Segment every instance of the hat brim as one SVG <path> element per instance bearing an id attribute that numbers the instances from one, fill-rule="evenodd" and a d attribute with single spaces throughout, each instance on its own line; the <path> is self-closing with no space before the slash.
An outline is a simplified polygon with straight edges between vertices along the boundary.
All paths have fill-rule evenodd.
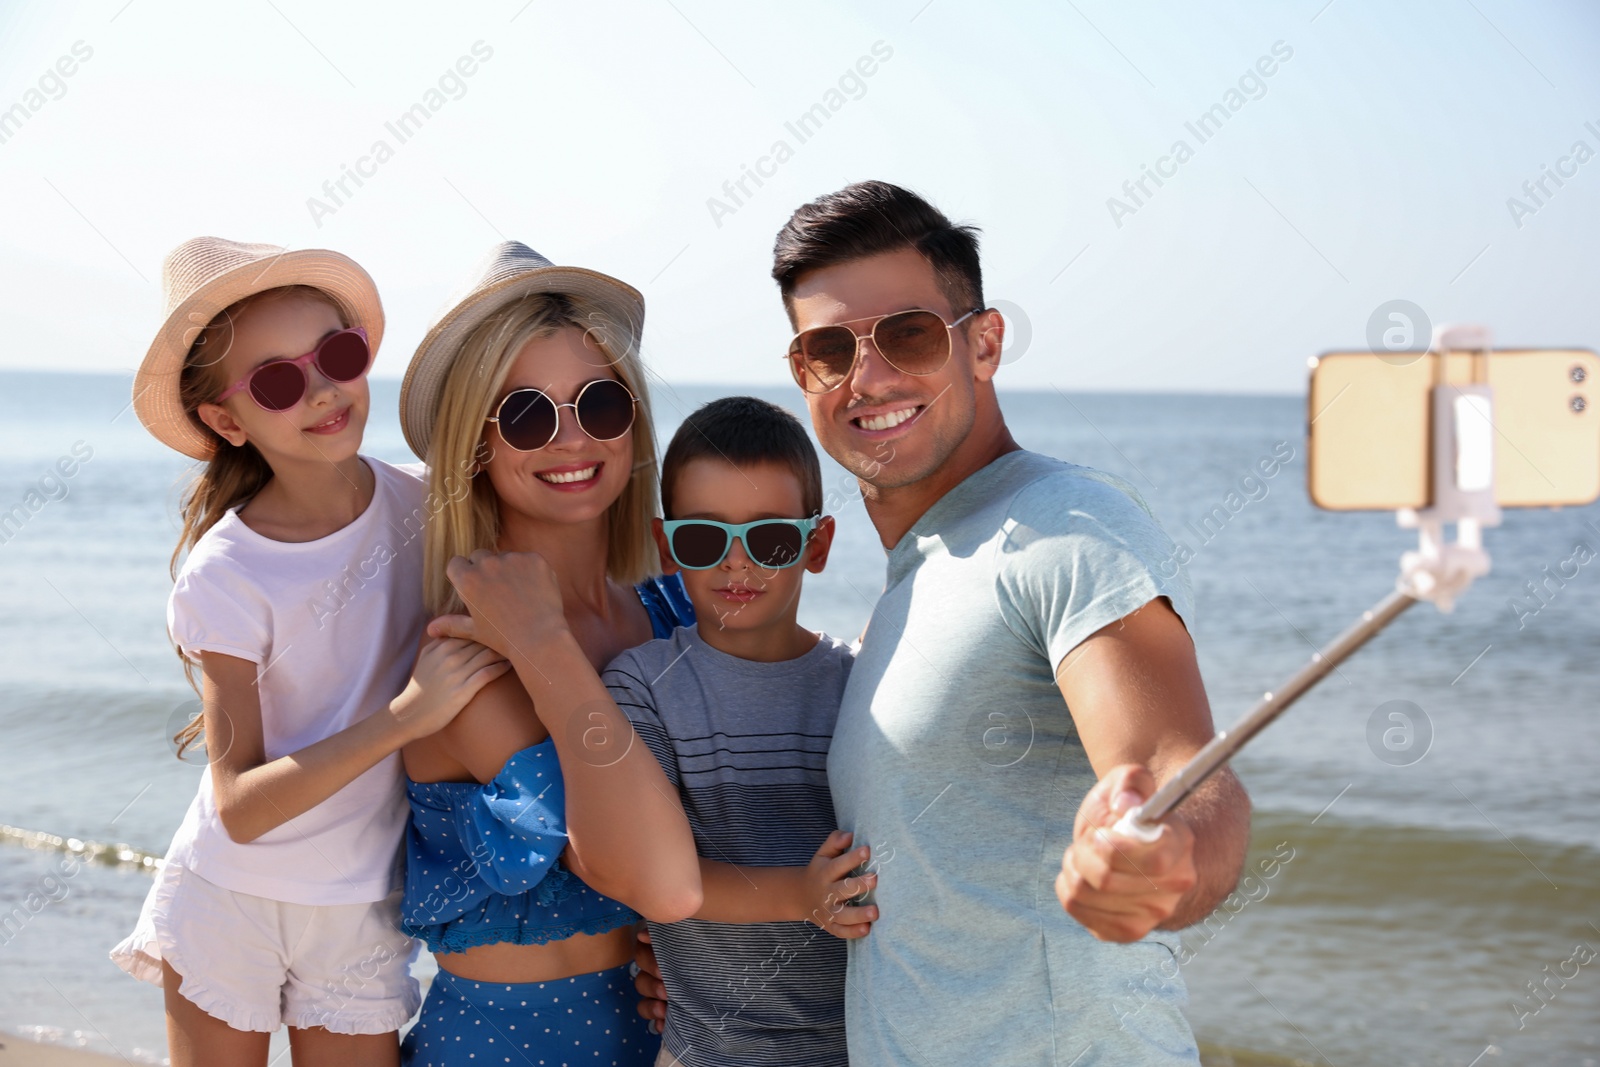
<path id="1" fill-rule="evenodd" d="M 460 348 L 472 332 L 503 307 L 526 296 L 545 293 L 566 293 L 591 302 L 631 330 L 631 344 L 636 347 L 643 331 L 644 299 L 636 289 L 613 277 L 585 268 L 556 265 L 532 268 L 475 290 L 442 317 L 421 341 L 401 385 L 400 420 L 404 437 L 417 458 L 427 461 L 438 410 L 440 389 Z"/>
<path id="2" fill-rule="evenodd" d="M 323 291 L 337 304 L 349 327 L 365 327 L 372 352 L 377 353 L 384 331 L 384 316 L 377 288 L 368 273 L 351 259 L 331 250 L 310 249 L 291 251 L 236 267 L 211 278 L 169 313 L 136 374 L 133 387 L 133 407 L 141 422 L 159 441 L 192 458 L 205 461 L 214 454 L 215 440 L 199 428 L 183 409 L 179 385 L 188 353 L 202 330 L 225 309 L 243 298 L 271 289 L 292 285 L 305 285 Z"/>

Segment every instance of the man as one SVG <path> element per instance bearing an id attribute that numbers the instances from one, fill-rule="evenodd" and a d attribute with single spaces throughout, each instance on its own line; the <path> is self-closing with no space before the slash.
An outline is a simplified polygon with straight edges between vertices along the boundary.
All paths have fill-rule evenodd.
<path id="1" fill-rule="evenodd" d="M 1184 617 L 1193 610 L 1186 578 L 1162 576 L 1171 545 L 1132 487 L 1118 478 L 1023 451 L 1009 434 L 994 389 L 1005 325 L 999 313 L 984 309 L 975 229 L 956 226 L 915 194 L 879 181 L 853 185 L 799 208 L 777 238 L 773 271 L 795 332 L 790 358 L 821 446 L 859 479 L 867 511 L 889 556 L 886 586 L 866 629 L 829 752 L 829 780 L 841 826 L 871 848 L 880 917 L 870 936 L 850 943 L 846 1012 L 851 1061 L 865 1065 L 1054 1065 L 1197 1063 L 1176 965 L 1177 930 L 1204 918 L 1233 888 L 1248 844 L 1249 801 L 1231 771 L 1212 777 L 1148 845 L 1107 830 L 1213 736 L 1212 721 Z M 645 974 L 640 989 L 661 991 Z"/>

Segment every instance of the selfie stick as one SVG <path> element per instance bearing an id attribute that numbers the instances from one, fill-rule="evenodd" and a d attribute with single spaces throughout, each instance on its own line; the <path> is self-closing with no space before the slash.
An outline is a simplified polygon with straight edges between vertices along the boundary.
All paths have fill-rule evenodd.
<path id="1" fill-rule="evenodd" d="M 1404 553 L 1395 589 L 1319 652 L 1279 689 L 1268 693 L 1245 717 L 1217 735 L 1146 801 L 1123 815 L 1111 832 L 1149 843 L 1160 837 L 1163 819 L 1290 705 L 1419 599 L 1430 601 L 1447 613 L 1475 578 L 1488 573 L 1491 561 L 1482 545 L 1482 528 L 1498 525 L 1502 516 L 1495 498 L 1493 396 L 1486 377 L 1490 335 L 1485 327 L 1441 325 L 1434 330 L 1428 355 L 1436 357 L 1432 402 L 1432 506 L 1420 510 L 1408 508 L 1397 511 L 1398 526 L 1419 529 L 1419 549 Z M 1473 352 L 1474 381 L 1469 384 L 1446 381 L 1447 356 L 1451 351 Z M 1455 523 L 1456 541 L 1444 540 L 1443 526 Z"/>

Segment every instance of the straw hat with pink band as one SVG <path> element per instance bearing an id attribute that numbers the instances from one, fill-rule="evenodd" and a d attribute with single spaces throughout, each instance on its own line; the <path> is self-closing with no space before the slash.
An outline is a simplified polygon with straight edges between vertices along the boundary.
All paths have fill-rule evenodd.
<path id="1" fill-rule="evenodd" d="M 400 399 L 400 419 L 405 438 L 417 457 L 427 460 L 439 406 L 439 394 L 456 354 L 475 329 L 501 309 L 524 296 L 558 292 L 581 298 L 602 310 L 628 337 L 612 339 L 619 357 L 636 354 L 644 323 L 644 299 L 636 289 L 613 277 L 586 268 L 557 265 L 522 242 L 506 241 L 493 247 L 464 287 L 455 294 L 421 341 L 404 378 Z"/>
<path id="2" fill-rule="evenodd" d="M 187 356 L 202 331 L 225 309 L 248 296 L 284 286 L 303 285 L 319 289 L 333 299 L 349 327 L 363 330 L 372 353 L 377 351 L 384 329 L 384 314 L 375 284 L 365 270 L 343 254 L 323 249 L 288 250 L 274 245 L 245 243 L 212 237 L 196 237 L 178 246 L 164 259 L 162 276 L 167 315 L 133 382 L 133 407 L 142 424 L 160 441 L 192 459 L 209 460 L 214 452 L 215 437 L 182 407 L 179 387 Z"/>

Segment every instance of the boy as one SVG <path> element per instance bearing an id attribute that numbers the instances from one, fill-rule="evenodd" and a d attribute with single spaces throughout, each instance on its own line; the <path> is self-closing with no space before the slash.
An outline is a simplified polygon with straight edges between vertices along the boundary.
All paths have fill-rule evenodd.
<path id="1" fill-rule="evenodd" d="M 664 519 L 653 524 L 665 572 L 680 574 L 700 622 L 621 654 L 602 675 L 614 698 L 680 792 L 701 859 L 704 906 L 690 920 L 649 926 L 671 1005 L 665 1023 L 661 1067 L 721 1067 L 778 1064 L 800 1067 L 845 1067 L 843 939 L 866 935 L 877 908 L 845 903 L 874 886 L 876 875 L 849 876 L 869 855 L 836 826 L 826 775 L 826 756 L 853 655 L 848 645 L 802 628 L 796 621 L 803 573 L 823 570 L 833 535 L 833 519 L 821 514 L 821 474 L 816 453 L 799 421 L 775 405 L 747 396 L 713 401 L 694 412 L 677 431 L 664 457 L 661 486 Z"/>

